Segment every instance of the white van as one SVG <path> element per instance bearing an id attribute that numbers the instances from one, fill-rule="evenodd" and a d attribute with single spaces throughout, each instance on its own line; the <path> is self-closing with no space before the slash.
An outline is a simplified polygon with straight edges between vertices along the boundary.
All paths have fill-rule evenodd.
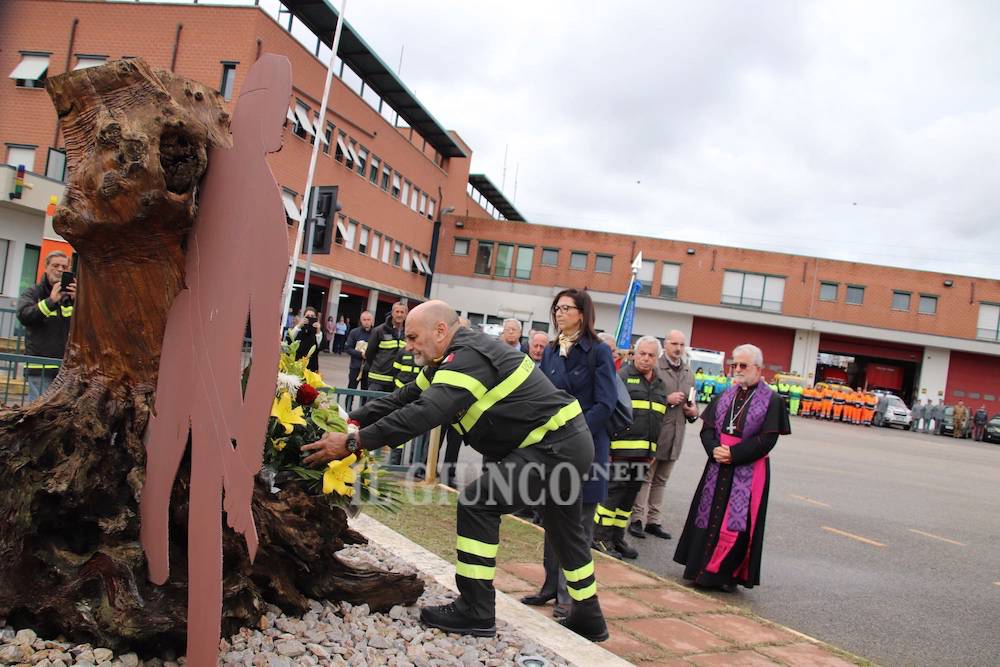
<path id="1" fill-rule="evenodd" d="M 693 375 L 700 367 L 706 374 L 716 375 L 725 374 L 724 369 L 726 355 L 722 352 L 697 348 L 689 348 L 688 353 L 689 367 Z"/>

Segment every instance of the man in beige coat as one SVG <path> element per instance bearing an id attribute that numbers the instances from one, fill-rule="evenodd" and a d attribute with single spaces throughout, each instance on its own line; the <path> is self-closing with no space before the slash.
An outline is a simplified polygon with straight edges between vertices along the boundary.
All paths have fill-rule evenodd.
<path id="1" fill-rule="evenodd" d="M 672 535 L 663 528 L 661 515 L 666 483 L 673 467 L 681 452 L 686 424 L 697 419 L 698 413 L 696 403 L 687 403 L 693 384 L 693 376 L 684 359 L 686 339 L 683 333 L 672 329 L 665 340 L 663 355 L 658 359 L 657 369 L 667 386 L 667 404 L 655 455 L 645 482 L 636 499 L 628 532 L 635 537 L 644 538 L 646 533 L 665 539 L 670 539 Z"/>

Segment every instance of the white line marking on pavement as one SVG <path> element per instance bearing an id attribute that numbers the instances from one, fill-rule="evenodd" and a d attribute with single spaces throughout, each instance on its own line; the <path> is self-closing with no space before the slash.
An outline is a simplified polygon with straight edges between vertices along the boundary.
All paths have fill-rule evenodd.
<path id="1" fill-rule="evenodd" d="M 888 545 L 867 538 L 826 526 L 822 526 L 822 529 L 834 534 L 842 536 L 862 542 L 871 545 L 884 548 Z"/>
<path id="2" fill-rule="evenodd" d="M 831 505 L 816 500 L 808 497 L 794 494 L 790 494 L 790 497 L 807 503 L 826 508 L 831 508 Z"/>
<path id="3" fill-rule="evenodd" d="M 952 544 L 958 546 L 966 546 L 966 544 L 953 540 L 929 533 L 922 531 L 916 529 L 908 528 L 909 531 L 929 538 L 935 539 Z"/>

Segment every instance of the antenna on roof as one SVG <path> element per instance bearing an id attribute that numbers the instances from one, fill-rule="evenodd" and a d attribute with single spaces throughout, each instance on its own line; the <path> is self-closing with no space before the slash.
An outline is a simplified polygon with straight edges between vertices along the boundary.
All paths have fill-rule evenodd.
<path id="1" fill-rule="evenodd" d="M 401 44 L 401 48 L 400 52 L 399 63 L 397 69 L 397 76 L 401 76 L 401 71 L 405 46 L 405 44 Z"/>
<path id="2" fill-rule="evenodd" d="M 505 184 L 507 161 L 509 144 L 505 144 L 505 151 L 502 172 L 501 192 L 505 189 Z"/>
<path id="3" fill-rule="evenodd" d="M 516 204 L 517 184 L 517 180 L 519 169 L 519 162 L 518 162 L 515 169 L 514 182 L 513 190 L 512 203 Z"/>

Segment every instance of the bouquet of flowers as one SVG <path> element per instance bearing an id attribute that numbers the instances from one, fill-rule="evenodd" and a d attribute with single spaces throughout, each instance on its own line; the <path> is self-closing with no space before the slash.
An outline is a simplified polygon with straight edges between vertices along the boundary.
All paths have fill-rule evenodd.
<path id="1" fill-rule="evenodd" d="M 299 342 L 282 344 L 277 385 L 266 436 L 263 476 L 273 489 L 289 480 L 299 480 L 330 499 L 333 504 L 344 506 L 366 503 L 377 504 L 391 510 L 399 509 L 399 486 L 392 482 L 387 471 L 380 469 L 378 462 L 367 450 L 330 463 L 325 468 L 313 469 L 301 464 L 306 453 L 300 450 L 303 445 L 317 441 L 327 432 L 347 432 L 347 413 L 337 404 L 332 388 L 325 384 L 320 375 L 306 368 L 308 357 L 295 359 Z"/>

